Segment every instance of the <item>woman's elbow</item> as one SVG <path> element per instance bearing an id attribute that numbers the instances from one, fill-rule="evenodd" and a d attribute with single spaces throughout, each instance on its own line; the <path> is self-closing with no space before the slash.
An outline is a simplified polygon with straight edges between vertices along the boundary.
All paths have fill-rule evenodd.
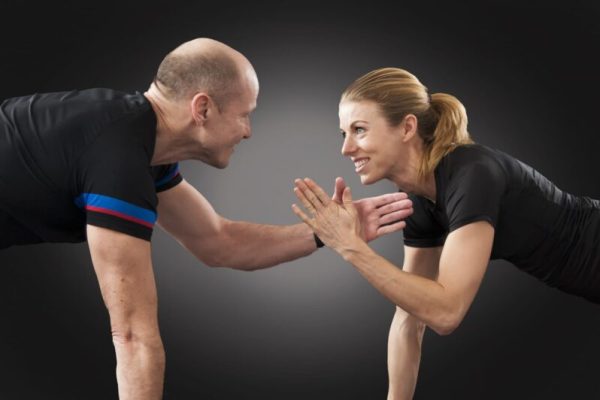
<path id="1" fill-rule="evenodd" d="M 449 335 L 454 332 L 454 330 L 458 327 L 457 323 L 456 325 L 445 325 L 441 326 L 431 327 L 438 335 L 443 336 Z"/>
<path id="2" fill-rule="evenodd" d="M 435 331 L 438 335 L 443 336 L 449 335 L 455 331 L 461 323 L 463 318 L 462 313 L 448 312 L 450 313 L 445 313 L 439 316 L 437 320 L 434 324 L 430 325 L 430 328 Z"/>

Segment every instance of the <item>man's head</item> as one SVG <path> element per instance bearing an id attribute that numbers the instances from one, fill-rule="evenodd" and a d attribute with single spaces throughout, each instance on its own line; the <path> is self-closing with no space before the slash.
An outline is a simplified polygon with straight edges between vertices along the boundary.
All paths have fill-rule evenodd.
<path id="1" fill-rule="evenodd" d="M 184 152 L 187 158 L 197 159 L 219 168 L 227 167 L 234 146 L 243 139 L 249 138 L 251 133 L 250 114 L 255 108 L 259 89 L 256 74 L 250 62 L 240 53 L 228 46 L 212 39 L 200 38 L 184 43 L 168 54 L 160 64 L 153 84 L 162 99 L 169 103 L 169 107 L 163 107 L 164 117 L 184 135 L 177 140 L 188 147 Z M 173 121 L 175 114 L 178 121 Z"/>

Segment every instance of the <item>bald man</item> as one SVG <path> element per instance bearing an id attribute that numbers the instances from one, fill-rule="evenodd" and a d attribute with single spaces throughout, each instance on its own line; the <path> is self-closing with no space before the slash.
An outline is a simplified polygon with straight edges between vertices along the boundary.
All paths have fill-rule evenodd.
<path id="1" fill-rule="evenodd" d="M 159 399 L 162 395 L 165 356 L 158 326 L 156 290 L 152 268 L 150 240 L 153 228 L 156 223 L 206 265 L 248 270 L 268 267 L 311 254 L 317 247 L 317 239 L 306 225 L 274 226 L 231 221 L 218 215 L 204 197 L 181 177 L 177 162 L 184 160 L 198 160 L 218 168 L 226 168 L 235 145 L 251 136 L 250 113 L 255 109 L 259 88 L 254 68 L 244 56 L 226 45 L 210 39 L 197 39 L 183 44 L 167 55 L 160 65 L 156 77 L 147 92 L 129 94 L 107 89 L 97 89 L 41 94 L 5 100 L 0 106 L 0 248 L 44 242 L 88 242 L 93 264 L 109 314 L 117 361 L 117 378 L 120 399 Z M 369 240 L 404 227 L 402 220 L 412 211 L 405 194 L 395 193 L 355 202 L 362 218 L 364 237 Z M 345 183 L 337 179 L 334 198 L 338 202 Z M 263 251 L 268 242 L 270 252 Z"/>

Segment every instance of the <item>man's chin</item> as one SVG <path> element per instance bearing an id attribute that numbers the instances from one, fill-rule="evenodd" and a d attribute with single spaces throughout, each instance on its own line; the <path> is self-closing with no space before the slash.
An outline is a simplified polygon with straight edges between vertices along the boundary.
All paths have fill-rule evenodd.
<path id="1" fill-rule="evenodd" d="M 219 169 L 223 169 L 227 167 L 229 165 L 230 159 L 231 158 L 227 157 L 223 159 L 218 159 L 211 163 L 212 166 Z"/>
<path id="2" fill-rule="evenodd" d="M 223 169 L 227 167 L 229 164 L 229 158 L 225 159 L 226 160 L 201 157 L 203 158 L 195 158 L 196 160 L 215 168 L 219 169 Z"/>

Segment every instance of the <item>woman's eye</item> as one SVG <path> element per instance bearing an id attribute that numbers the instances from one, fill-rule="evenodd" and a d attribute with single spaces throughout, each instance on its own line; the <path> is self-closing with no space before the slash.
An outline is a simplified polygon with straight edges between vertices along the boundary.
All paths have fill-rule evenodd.
<path id="1" fill-rule="evenodd" d="M 366 130 L 364 128 L 360 127 L 356 127 L 355 130 L 356 134 L 361 134 L 366 132 Z"/>
<path id="2" fill-rule="evenodd" d="M 341 130 L 340 133 L 344 139 L 346 136 L 346 132 L 345 132 Z"/>

